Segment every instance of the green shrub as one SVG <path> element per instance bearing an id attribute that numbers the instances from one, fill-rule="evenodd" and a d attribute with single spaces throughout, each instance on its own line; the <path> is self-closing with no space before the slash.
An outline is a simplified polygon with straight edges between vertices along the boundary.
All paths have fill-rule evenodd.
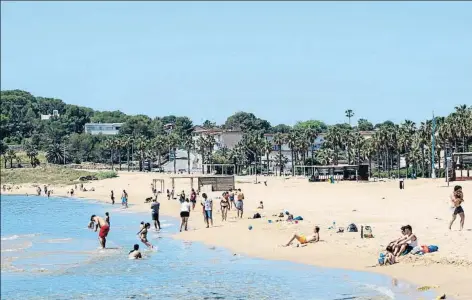
<path id="1" fill-rule="evenodd" d="M 99 180 L 111 178 L 115 178 L 119 176 L 118 175 L 117 172 L 113 171 L 103 171 L 96 173 L 96 176 Z"/>

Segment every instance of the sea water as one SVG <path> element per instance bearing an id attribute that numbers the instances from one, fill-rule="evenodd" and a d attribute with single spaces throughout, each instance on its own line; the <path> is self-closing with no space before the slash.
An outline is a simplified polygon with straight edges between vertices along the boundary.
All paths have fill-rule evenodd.
<path id="1" fill-rule="evenodd" d="M 178 231 L 178 219 L 161 217 L 162 230 L 158 233 L 151 230 L 147 238 L 156 246 L 156 250 L 147 250 L 137 239 L 140 221 L 150 222 L 150 214 L 133 213 L 117 205 L 113 206 L 90 201 L 67 198 L 24 196 L 1 196 L 1 254 L 2 258 L 1 299 L 298 299 L 433 299 L 431 294 L 420 294 L 411 286 L 405 283 L 393 284 L 391 278 L 374 274 L 316 267 L 281 261 L 273 261 L 240 256 L 223 249 L 172 239 L 171 235 Z M 103 217 L 106 210 L 110 213 L 111 223 L 106 250 L 98 249 L 97 233 L 87 228 L 92 213 Z M 127 254 L 135 243 L 139 244 L 144 256 L 143 260 L 129 260 Z"/>

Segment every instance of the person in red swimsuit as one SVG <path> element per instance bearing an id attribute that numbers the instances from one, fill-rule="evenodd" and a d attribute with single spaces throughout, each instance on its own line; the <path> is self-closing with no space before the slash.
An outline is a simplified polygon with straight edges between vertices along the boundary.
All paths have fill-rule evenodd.
<path id="1" fill-rule="evenodd" d="M 95 227 L 95 232 L 100 228 L 99 234 L 98 234 L 100 245 L 103 250 L 106 246 L 106 238 L 109 232 L 110 228 L 108 222 L 107 222 L 102 218 L 95 215 L 91 215 L 90 223 L 89 227 L 91 228 Z"/>

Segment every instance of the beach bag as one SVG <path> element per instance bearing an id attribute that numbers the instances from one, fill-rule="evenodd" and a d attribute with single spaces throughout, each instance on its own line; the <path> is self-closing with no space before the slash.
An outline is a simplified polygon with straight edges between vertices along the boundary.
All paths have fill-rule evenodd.
<path id="1" fill-rule="evenodd" d="M 357 226 L 356 225 L 352 223 L 353 224 L 348 225 L 347 230 L 347 232 L 358 232 Z"/>
<path id="2" fill-rule="evenodd" d="M 385 259 L 385 255 L 384 253 L 380 253 L 378 260 L 379 265 L 384 265 Z"/>
<path id="3" fill-rule="evenodd" d="M 428 248 L 430 253 L 433 252 L 439 251 L 438 250 L 438 246 L 432 245 L 428 246 Z"/>
<path id="4" fill-rule="evenodd" d="M 255 213 L 253 217 L 253 219 L 261 218 L 261 215 L 259 213 Z"/>
<path id="5" fill-rule="evenodd" d="M 372 233 L 372 228 L 369 226 L 365 226 L 364 229 L 364 238 L 372 238 L 374 237 Z"/>
<path id="6" fill-rule="evenodd" d="M 304 219 L 300 216 L 296 216 L 298 217 L 294 218 L 294 220 L 301 221 Z"/>

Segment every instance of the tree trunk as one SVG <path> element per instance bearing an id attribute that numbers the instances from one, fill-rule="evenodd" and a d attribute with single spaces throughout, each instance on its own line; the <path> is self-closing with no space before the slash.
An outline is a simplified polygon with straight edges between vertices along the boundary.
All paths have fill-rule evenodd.
<path id="1" fill-rule="evenodd" d="M 369 155 L 368 161 L 369 159 L 369 178 L 372 177 L 372 163 L 371 165 L 372 161 L 372 160 L 370 156 Z"/>
<path id="2" fill-rule="evenodd" d="M 266 174 L 268 177 L 269 173 L 269 152 L 266 153 L 267 166 L 267 170 Z"/>
<path id="3" fill-rule="evenodd" d="M 12 170 L 13 166 L 12 168 L 13 163 L 13 159 L 11 157 L 10 162 L 10 167 Z"/>
<path id="4" fill-rule="evenodd" d="M 400 155 L 400 151 L 398 151 L 397 156 L 397 166 L 398 174 L 398 178 L 400 178 L 400 159 L 401 161 Z"/>
<path id="5" fill-rule="evenodd" d="M 279 151 L 279 176 L 282 176 L 282 153 L 281 146 L 280 144 Z"/>
<path id="6" fill-rule="evenodd" d="M 176 174 L 176 148 L 173 148 L 173 152 L 174 160 L 173 162 L 174 174 Z"/>
<path id="7" fill-rule="evenodd" d="M 118 151 L 118 155 L 119 169 L 121 172 L 122 168 L 121 156 L 121 152 L 119 149 Z"/>
<path id="8" fill-rule="evenodd" d="M 187 152 L 188 166 L 188 174 L 190 174 L 190 149 L 188 149 Z"/>
<path id="9" fill-rule="evenodd" d="M 160 171 L 162 166 L 161 163 L 161 154 L 159 150 L 157 154 L 158 154 L 158 163 L 159 169 Z"/>
<path id="10" fill-rule="evenodd" d="M 295 150 L 291 149 L 291 153 L 292 169 L 292 176 L 296 175 L 294 174 L 295 172 L 294 173 L 295 168 L 294 161 L 294 151 Z"/>
<path id="11" fill-rule="evenodd" d="M 380 149 L 378 146 L 377 151 L 377 167 L 378 177 L 380 177 L 380 162 L 381 164 L 380 158 L 381 154 L 380 156 Z"/>
<path id="12" fill-rule="evenodd" d="M 130 149 L 131 148 L 127 147 L 127 171 L 130 172 Z"/>
<path id="13" fill-rule="evenodd" d="M 111 169 L 113 172 L 114 167 L 113 169 L 114 166 L 113 157 L 114 152 L 113 154 L 113 149 L 109 150 L 111 151 Z"/>

